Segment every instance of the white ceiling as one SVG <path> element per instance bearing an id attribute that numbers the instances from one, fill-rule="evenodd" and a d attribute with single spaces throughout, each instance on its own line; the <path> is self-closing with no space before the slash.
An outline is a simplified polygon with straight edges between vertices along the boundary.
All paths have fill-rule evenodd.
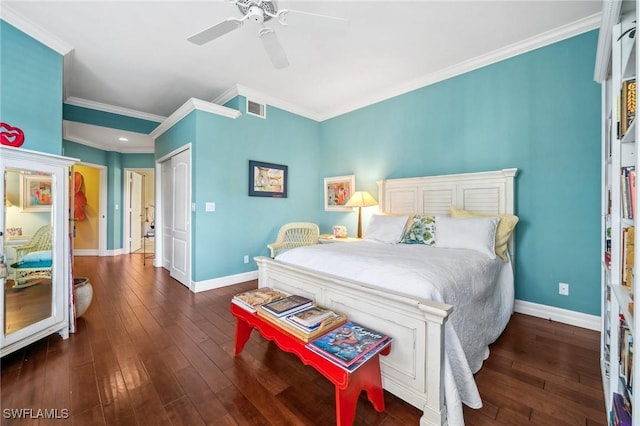
<path id="1" fill-rule="evenodd" d="M 281 70 L 274 69 L 257 35 L 258 27 L 250 23 L 203 46 L 188 43 L 187 37 L 226 18 L 242 16 L 236 6 L 228 1 L 36 1 L 2 1 L 1 18 L 65 55 L 65 100 L 71 103 L 124 112 L 144 118 L 161 119 L 170 115 L 191 98 L 221 102 L 243 91 L 271 104 L 316 120 L 323 120 L 478 67 L 596 28 L 600 21 L 601 1 L 556 0 L 466 1 L 279 1 L 279 8 L 324 14 L 348 19 L 348 26 L 337 25 L 337 21 L 290 13 L 287 28 L 272 20 L 267 24 L 276 31 L 291 65 Z M 99 129 L 82 129 L 82 138 L 96 139 L 89 132 Z M 123 152 L 138 152 L 132 142 L 130 151 L 128 147 L 114 149 Z M 65 125 L 67 133 L 83 125 Z M 153 141 L 142 141 L 152 148 Z"/>

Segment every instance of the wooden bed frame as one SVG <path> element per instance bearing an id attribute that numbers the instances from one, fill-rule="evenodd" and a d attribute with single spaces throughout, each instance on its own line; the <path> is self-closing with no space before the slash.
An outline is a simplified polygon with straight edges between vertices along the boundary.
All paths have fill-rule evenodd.
<path id="1" fill-rule="evenodd" d="M 381 365 L 384 389 L 423 411 L 420 425 L 447 425 L 447 413 L 444 398 L 443 364 L 444 360 L 444 323 L 454 307 L 373 287 L 365 284 L 288 265 L 266 257 L 257 257 L 259 287 L 270 287 L 312 298 L 319 304 L 347 314 L 349 318 L 385 332 L 394 338 L 390 355 L 381 359 Z M 514 179 L 518 169 L 506 169 L 498 171 L 382 180 L 378 182 L 381 213 L 449 215 L 449 207 L 453 205 L 468 210 L 490 213 L 514 213 Z M 513 255 L 513 237 L 509 247 Z"/>

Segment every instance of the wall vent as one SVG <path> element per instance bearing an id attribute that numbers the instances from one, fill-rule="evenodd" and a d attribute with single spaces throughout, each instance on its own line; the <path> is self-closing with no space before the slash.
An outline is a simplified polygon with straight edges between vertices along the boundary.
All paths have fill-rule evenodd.
<path id="1" fill-rule="evenodd" d="M 254 101 L 247 99 L 247 105 L 246 110 L 248 114 L 260 117 L 261 118 L 266 118 L 266 104 L 264 104 Z"/>

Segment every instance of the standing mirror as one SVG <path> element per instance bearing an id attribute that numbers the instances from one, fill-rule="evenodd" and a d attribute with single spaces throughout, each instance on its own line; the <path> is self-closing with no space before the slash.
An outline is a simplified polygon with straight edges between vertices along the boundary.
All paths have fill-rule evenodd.
<path id="1" fill-rule="evenodd" d="M 5 204 L 4 209 L 5 227 L 4 251 L 8 274 L 5 281 L 4 296 L 5 315 L 4 332 L 8 335 L 52 316 L 53 302 L 52 287 L 53 265 L 53 246 L 52 209 L 54 205 L 51 174 L 30 170 L 7 168 L 4 173 L 5 187 Z"/>
<path id="2" fill-rule="evenodd" d="M 7 273 L 0 274 L 0 286 L 2 293 L 0 300 L 0 357 L 5 355 L 51 334 L 58 333 L 65 339 L 74 330 L 75 322 L 72 294 L 71 259 L 69 224 L 70 171 L 75 159 L 20 149 L 7 149 L 0 146 L 0 173 L 3 177 L 3 183 L 0 187 L 0 198 L 3 202 L 3 209 L 0 215 L 0 258 L 6 266 Z"/>

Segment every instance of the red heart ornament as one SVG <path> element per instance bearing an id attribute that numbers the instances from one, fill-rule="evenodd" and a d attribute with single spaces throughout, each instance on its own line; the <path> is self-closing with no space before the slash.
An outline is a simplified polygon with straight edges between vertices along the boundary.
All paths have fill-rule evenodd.
<path id="1" fill-rule="evenodd" d="M 0 144 L 15 147 L 21 146 L 24 142 L 24 132 L 20 128 L 14 127 L 0 121 Z"/>

